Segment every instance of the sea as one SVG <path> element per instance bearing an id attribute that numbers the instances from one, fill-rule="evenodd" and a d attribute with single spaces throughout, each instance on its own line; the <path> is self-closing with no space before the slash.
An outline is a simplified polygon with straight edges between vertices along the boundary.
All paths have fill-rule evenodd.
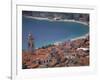
<path id="1" fill-rule="evenodd" d="M 65 41 L 78 37 L 82 36 L 88 33 L 89 33 L 89 27 L 90 26 L 86 25 L 80 23 L 72 22 L 56 21 L 58 20 L 54 21 L 44 20 L 34 19 L 26 17 L 23 16 L 22 19 L 22 48 L 23 50 L 27 50 L 28 48 L 28 34 L 31 33 L 32 33 L 34 40 L 34 42 L 33 42 L 35 46 L 35 48 L 40 48 L 47 45 L 52 44 L 53 44 L 60 41 L 61 42 Z"/>

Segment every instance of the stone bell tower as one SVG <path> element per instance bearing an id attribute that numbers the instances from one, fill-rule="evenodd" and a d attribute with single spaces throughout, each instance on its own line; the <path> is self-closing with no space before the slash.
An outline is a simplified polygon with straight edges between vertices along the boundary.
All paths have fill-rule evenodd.
<path id="1" fill-rule="evenodd" d="M 35 49 L 34 44 L 34 39 L 31 32 L 30 34 L 29 32 L 28 37 L 28 51 L 32 53 L 32 51 L 33 53 Z"/>

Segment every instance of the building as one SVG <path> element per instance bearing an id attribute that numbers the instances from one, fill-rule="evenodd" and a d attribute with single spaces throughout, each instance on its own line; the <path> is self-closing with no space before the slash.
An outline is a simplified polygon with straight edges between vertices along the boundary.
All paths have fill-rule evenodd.
<path id="1" fill-rule="evenodd" d="M 34 43 L 34 39 L 31 32 L 30 34 L 29 32 L 28 37 L 28 51 L 32 53 L 33 51 L 34 53 L 35 48 Z"/>

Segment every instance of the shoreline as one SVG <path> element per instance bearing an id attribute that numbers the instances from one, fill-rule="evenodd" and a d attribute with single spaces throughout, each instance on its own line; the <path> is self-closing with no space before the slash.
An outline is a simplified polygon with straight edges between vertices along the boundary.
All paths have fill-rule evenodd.
<path id="1" fill-rule="evenodd" d="M 74 40 L 84 39 L 88 37 L 89 35 L 89 33 L 85 34 L 85 35 L 74 38 L 70 39 L 70 41 L 76 41 Z M 65 39 L 64 41 L 59 41 L 52 44 L 56 45 L 60 45 L 58 44 L 65 42 Z M 66 39 L 66 41 L 67 41 L 67 40 Z"/>
<path id="2" fill-rule="evenodd" d="M 85 35 L 74 38 L 68 40 L 70 40 L 70 42 L 76 41 L 76 40 L 83 39 L 87 38 L 89 36 L 89 33 L 86 33 Z M 67 41 L 67 40 L 64 40 L 64 41 L 57 41 L 57 42 L 51 43 L 51 45 L 55 45 L 55 46 L 58 46 L 59 44 L 61 44 Z M 39 48 L 35 48 L 35 49 L 39 49 Z M 44 45 L 47 46 L 47 45 Z M 40 48 L 41 48 L 41 47 Z"/>
<path id="3" fill-rule="evenodd" d="M 44 20 L 53 21 L 66 22 L 73 22 L 82 24 L 86 26 L 89 26 L 89 23 L 76 20 L 72 19 L 73 20 L 69 19 L 70 20 L 66 19 L 61 19 L 57 20 L 56 18 L 51 19 L 47 18 L 37 17 L 28 16 L 24 16 L 24 17 L 33 19 L 40 20 Z"/>
<path id="4" fill-rule="evenodd" d="M 83 39 L 89 36 L 89 33 L 84 34 L 86 35 L 81 36 L 71 39 L 71 41 L 78 40 L 79 39 Z"/>

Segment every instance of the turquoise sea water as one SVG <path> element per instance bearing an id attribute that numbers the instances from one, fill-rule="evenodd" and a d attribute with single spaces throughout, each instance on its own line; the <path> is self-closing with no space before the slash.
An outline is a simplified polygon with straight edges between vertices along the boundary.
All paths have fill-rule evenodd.
<path id="1" fill-rule="evenodd" d="M 31 32 L 35 40 L 35 48 L 38 48 L 46 45 L 51 44 L 55 42 L 67 40 L 69 40 L 73 38 L 82 36 L 86 34 L 87 33 L 89 33 L 89 27 L 85 25 L 79 23 L 71 22 L 54 21 L 43 20 L 39 20 L 23 17 L 22 18 L 22 49 L 27 49 L 27 43 L 28 45 L 27 41 L 28 37 L 28 33 Z"/>

